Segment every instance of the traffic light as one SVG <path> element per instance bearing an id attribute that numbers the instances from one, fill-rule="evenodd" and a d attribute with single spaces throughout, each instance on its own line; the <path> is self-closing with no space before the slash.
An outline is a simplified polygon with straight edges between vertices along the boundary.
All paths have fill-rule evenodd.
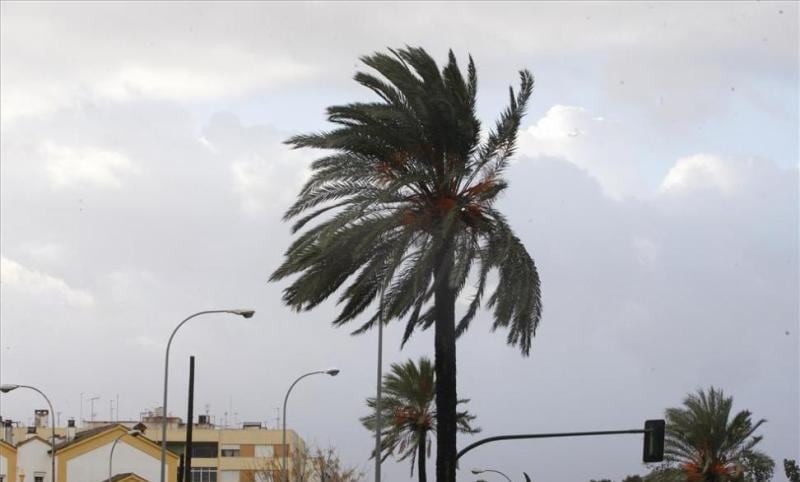
<path id="1" fill-rule="evenodd" d="M 665 420 L 647 420 L 644 427 L 645 431 L 644 436 L 643 462 L 659 462 L 663 461 L 664 455 L 665 425 Z"/>

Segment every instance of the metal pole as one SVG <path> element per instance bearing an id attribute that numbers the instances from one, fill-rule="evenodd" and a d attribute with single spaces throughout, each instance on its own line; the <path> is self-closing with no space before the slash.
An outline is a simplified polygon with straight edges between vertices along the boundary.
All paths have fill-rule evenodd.
<path id="1" fill-rule="evenodd" d="M 296 379 L 289 388 L 285 396 L 283 406 L 282 435 L 282 449 L 283 453 L 282 462 L 283 476 L 282 478 L 283 482 L 288 482 L 288 470 L 287 463 L 288 447 L 286 441 L 286 412 L 288 399 L 291 392 L 295 385 L 303 378 L 316 374 L 322 374 L 327 373 L 324 371 L 313 371 L 305 374 Z"/>
<path id="2" fill-rule="evenodd" d="M 119 440 L 123 438 L 126 435 L 136 436 L 141 435 L 141 432 L 135 429 L 134 430 L 130 430 L 116 437 L 112 444 L 109 457 L 109 471 L 108 482 L 111 482 L 113 475 L 112 468 L 113 456 L 115 448 Z"/>
<path id="3" fill-rule="evenodd" d="M 185 452 L 184 473 L 185 482 L 191 482 L 191 471 L 192 449 L 193 421 L 194 384 L 194 379 L 195 357 L 190 355 L 189 386 L 187 424 Z"/>
<path id="4" fill-rule="evenodd" d="M 161 432 L 161 457 L 160 482 L 165 482 L 166 462 L 166 449 L 167 441 L 166 437 L 167 421 L 167 397 L 169 358 L 169 350 L 174 337 L 178 330 L 187 322 L 191 319 L 204 314 L 225 313 L 236 314 L 248 318 L 253 315 L 253 311 L 233 310 L 208 310 L 193 314 L 180 322 L 172 332 L 170 336 L 166 347 L 164 373 L 163 396 Z"/>
<path id="5" fill-rule="evenodd" d="M 382 414 L 382 349 L 383 327 L 383 312 L 385 284 L 382 282 L 379 301 L 378 348 L 377 373 L 376 402 L 375 455 L 375 482 L 381 482 L 381 463 L 382 459 L 381 448 Z"/>
<path id="6" fill-rule="evenodd" d="M 117 444 L 120 439 L 126 435 L 127 434 L 122 434 L 116 438 L 113 442 L 111 448 L 109 459 L 109 468 L 108 481 L 111 482 L 113 476 L 112 473 L 112 464 L 114 451 Z"/>

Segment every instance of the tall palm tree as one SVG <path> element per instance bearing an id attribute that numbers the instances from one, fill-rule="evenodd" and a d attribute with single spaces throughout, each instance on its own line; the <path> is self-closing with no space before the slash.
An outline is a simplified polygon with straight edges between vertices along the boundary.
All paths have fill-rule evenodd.
<path id="1" fill-rule="evenodd" d="M 455 482 L 457 414 L 456 369 L 456 338 L 467 329 L 484 300 L 490 271 L 498 270 L 498 283 L 485 305 L 494 309 L 493 329 L 508 329 L 506 341 L 528 355 L 541 314 L 540 281 L 534 262 L 493 203 L 508 184 L 501 178 L 515 149 L 518 129 L 534 84 L 530 72 L 521 70 L 519 92 L 510 89 L 509 105 L 483 143 L 476 111 L 477 73 L 471 57 L 465 77 L 451 50 L 446 66 L 440 70 L 430 55 L 421 48 L 409 48 L 365 56 L 361 60 L 378 74 L 358 72 L 354 79 L 377 95 L 380 100 L 328 107 L 328 120 L 338 127 L 326 132 L 295 136 L 286 141 L 296 148 L 312 147 L 330 151 L 312 164 L 313 174 L 285 215 L 285 220 L 294 219 L 293 233 L 324 214 L 324 219 L 298 236 L 286 252 L 284 263 L 272 274 L 271 280 L 300 275 L 284 290 L 283 301 L 298 311 L 313 309 L 350 280 L 338 299 L 343 306 L 333 325 L 342 325 L 354 319 L 372 304 L 379 292 L 385 288 L 382 319 L 405 318 L 404 344 L 416 329 L 434 327 L 437 422 L 437 481 Z M 465 313 L 456 324 L 455 302 L 474 270 L 476 291 Z M 354 332 L 362 333 L 375 325 L 381 314 L 376 312 Z"/>
<path id="2" fill-rule="evenodd" d="M 382 424 L 381 461 L 396 453 L 400 461 L 411 458 L 411 475 L 413 476 L 415 461 L 418 467 L 418 478 L 420 482 L 427 482 L 426 459 L 429 454 L 429 435 L 436 432 L 435 418 L 436 412 L 434 401 L 435 391 L 435 376 L 433 364 L 428 358 L 422 357 L 417 365 L 412 359 L 402 364 L 392 364 L 390 372 L 383 377 L 383 396 L 381 406 L 381 418 L 389 422 Z M 457 416 L 458 430 L 463 433 L 477 433 L 481 429 L 471 426 L 475 416 L 466 411 L 458 411 Z M 375 398 L 367 398 L 367 404 L 374 412 L 360 419 L 367 429 L 374 432 L 376 424 Z M 459 400 L 458 404 L 465 404 L 469 400 Z"/>
<path id="3" fill-rule="evenodd" d="M 754 423 L 751 419 L 751 412 L 744 410 L 737 413 L 731 417 L 733 398 L 724 396 L 723 391 L 711 387 L 708 391 L 700 390 L 695 394 L 688 395 L 683 402 L 684 408 L 671 408 L 666 411 L 667 429 L 665 443 L 665 461 L 680 464 L 685 479 L 689 482 L 724 482 L 734 480 L 758 480 L 764 478 L 760 474 L 767 473 L 771 474 L 774 463 L 768 456 L 753 449 L 763 438 L 752 434 L 766 421 L 762 419 Z"/>

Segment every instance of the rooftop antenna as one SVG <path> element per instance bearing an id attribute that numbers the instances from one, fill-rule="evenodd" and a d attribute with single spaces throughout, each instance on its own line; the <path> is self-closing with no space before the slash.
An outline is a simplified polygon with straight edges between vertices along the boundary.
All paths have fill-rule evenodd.
<path id="1" fill-rule="evenodd" d="M 275 427 L 277 428 L 281 426 L 280 421 L 281 420 L 280 413 L 281 407 L 274 407 L 274 409 L 276 412 L 276 416 L 275 421 L 276 419 L 276 423 Z"/>
<path id="2" fill-rule="evenodd" d="M 100 399 L 99 395 L 96 397 L 90 398 L 90 420 L 93 422 L 95 419 L 96 413 L 94 410 L 94 403 L 95 401 Z"/>

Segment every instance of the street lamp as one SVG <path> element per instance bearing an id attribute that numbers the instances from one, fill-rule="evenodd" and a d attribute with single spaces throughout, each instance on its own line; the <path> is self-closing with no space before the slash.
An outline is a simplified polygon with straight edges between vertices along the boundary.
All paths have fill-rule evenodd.
<path id="1" fill-rule="evenodd" d="M 135 437 L 143 434 L 139 429 L 132 429 L 118 436 L 113 442 L 111 448 L 109 459 L 109 467 L 108 482 L 111 482 L 113 476 L 112 473 L 112 465 L 114 450 L 119 440 L 125 436 L 128 435 Z"/>
<path id="2" fill-rule="evenodd" d="M 33 390 L 39 393 L 47 402 L 50 409 L 51 419 L 51 481 L 55 482 L 56 479 L 55 474 L 55 454 L 56 450 L 55 445 L 55 413 L 52 404 L 47 396 L 42 391 L 35 387 L 26 385 L 4 384 L 0 386 L 0 392 L 7 393 L 18 388 L 25 388 Z"/>
<path id="3" fill-rule="evenodd" d="M 470 471 L 476 475 L 489 472 L 494 473 L 496 473 L 505 477 L 508 482 L 512 482 L 511 480 L 507 475 L 500 471 L 491 469 L 482 469 L 474 468 Z"/>
<path id="4" fill-rule="evenodd" d="M 315 371 L 307 373 L 297 378 L 291 385 L 286 394 L 283 405 L 283 415 L 282 438 L 283 464 L 282 463 L 283 473 L 283 482 L 288 482 L 287 458 L 288 448 L 286 442 L 286 408 L 289 395 L 296 384 L 302 379 L 309 376 L 319 374 L 326 374 L 331 376 L 335 376 L 341 371 L 336 368 L 330 368 L 330 369 Z"/>
<path id="5" fill-rule="evenodd" d="M 163 398 L 162 414 L 161 433 L 161 459 L 160 482 L 165 482 L 166 458 L 166 450 L 167 440 L 166 436 L 167 422 L 167 394 L 168 378 L 169 352 L 172 341 L 177 331 L 187 322 L 191 319 L 204 314 L 225 313 L 237 315 L 246 318 L 251 318 L 255 312 L 251 310 L 232 309 L 234 310 L 211 310 L 198 312 L 188 317 L 179 323 L 170 335 L 166 349 L 164 375 Z"/>

